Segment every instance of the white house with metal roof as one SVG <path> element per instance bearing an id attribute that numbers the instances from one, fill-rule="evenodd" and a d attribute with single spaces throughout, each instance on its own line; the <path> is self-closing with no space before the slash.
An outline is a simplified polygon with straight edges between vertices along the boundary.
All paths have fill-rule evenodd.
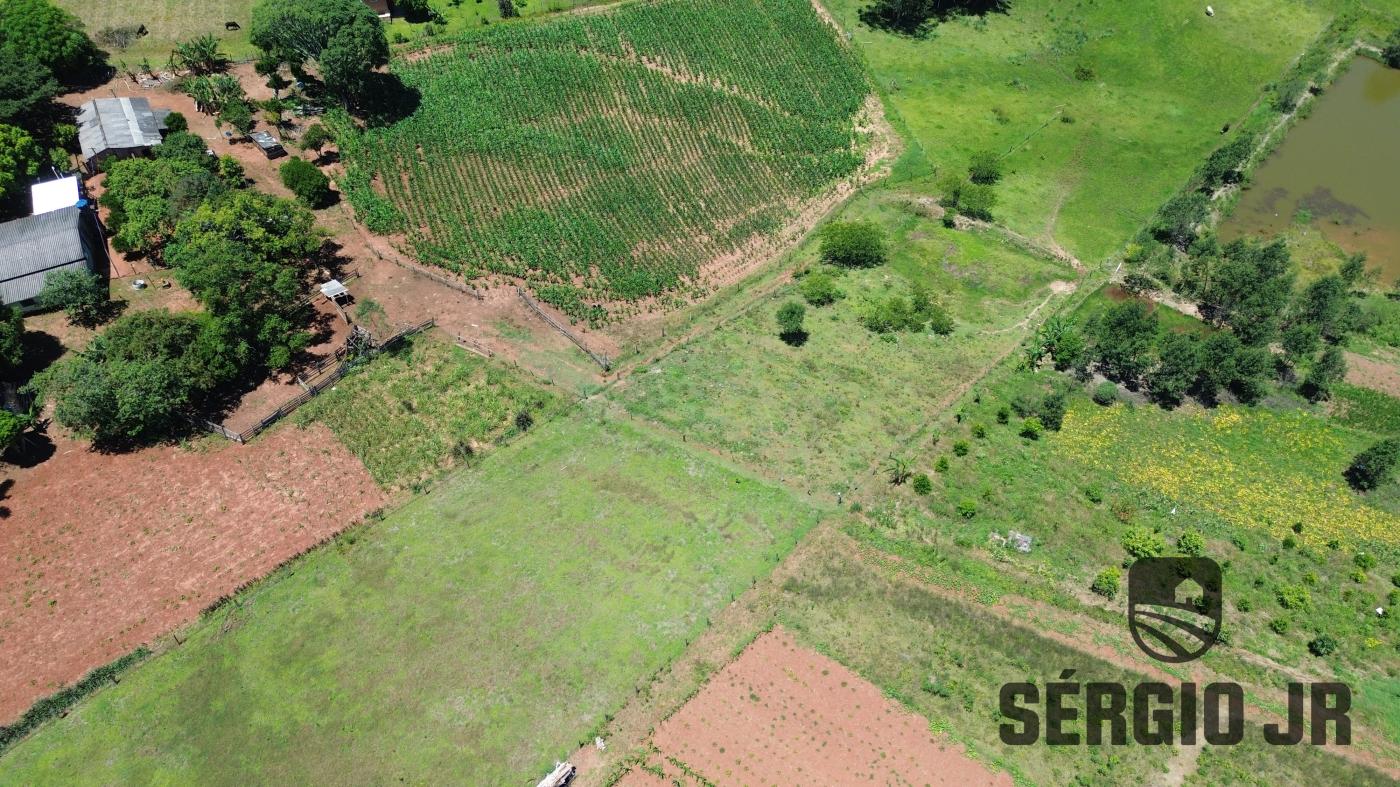
<path id="1" fill-rule="evenodd" d="M 102 161 L 110 156 L 127 157 L 146 154 L 153 146 L 161 144 L 167 110 L 154 110 L 147 99 L 138 97 L 97 98 L 81 105 L 77 118 L 79 143 L 85 164 L 90 172 L 95 172 Z"/>

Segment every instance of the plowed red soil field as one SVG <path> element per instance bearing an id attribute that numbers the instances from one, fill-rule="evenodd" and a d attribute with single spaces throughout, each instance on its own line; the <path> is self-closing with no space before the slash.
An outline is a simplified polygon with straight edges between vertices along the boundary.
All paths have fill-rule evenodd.
<path id="1" fill-rule="evenodd" d="M 0 496 L 0 724 L 10 723 L 37 700 L 95 668 L 196 618 L 206 605 L 352 523 L 386 501 L 383 493 L 356 459 L 322 426 L 301 430 L 285 426 L 247 445 L 202 440 L 197 450 L 165 446 L 124 454 L 90 452 L 86 443 L 55 434 L 54 454 L 31 468 L 1 467 Z"/>
<path id="2" fill-rule="evenodd" d="M 652 741 L 661 754 L 648 762 L 652 771 L 634 769 L 620 783 L 629 787 L 657 784 L 699 783 L 697 776 L 718 785 L 1012 785 L 1009 774 L 993 773 L 952 743 L 932 732 L 927 721 L 884 696 L 879 689 L 842 665 L 797 643 L 789 633 L 779 628 L 758 638 L 736 659 L 712 677 L 700 693 L 658 728 Z M 667 772 L 663 779 L 655 775 L 657 769 Z"/>

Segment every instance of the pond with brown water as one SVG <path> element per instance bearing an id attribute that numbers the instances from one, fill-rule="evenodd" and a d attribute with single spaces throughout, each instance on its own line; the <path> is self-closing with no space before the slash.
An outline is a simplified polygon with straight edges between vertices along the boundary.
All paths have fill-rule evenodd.
<path id="1" fill-rule="evenodd" d="M 1306 221 L 1348 252 L 1366 251 L 1369 267 L 1381 269 L 1381 282 L 1388 284 L 1400 276 L 1400 70 L 1390 69 L 1369 58 L 1356 57 L 1345 74 L 1316 99 L 1310 115 L 1298 123 L 1257 171 L 1235 210 L 1220 226 L 1220 237 L 1226 241 L 1245 236 L 1268 239 L 1286 231 L 1295 222 Z"/>

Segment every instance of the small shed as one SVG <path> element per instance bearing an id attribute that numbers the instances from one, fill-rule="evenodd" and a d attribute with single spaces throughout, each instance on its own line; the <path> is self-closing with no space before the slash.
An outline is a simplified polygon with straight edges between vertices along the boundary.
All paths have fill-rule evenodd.
<path id="1" fill-rule="evenodd" d="M 16 305 L 26 312 L 37 308 L 36 298 L 50 272 L 69 269 L 104 270 L 107 262 L 105 241 L 93 212 L 89 209 L 71 206 L 0 224 L 0 302 L 7 306 Z"/>
<path id="2" fill-rule="evenodd" d="M 77 176 L 68 177 L 38 183 L 31 185 L 32 214 L 36 215 L 79 205 L 82 199 Z"/>
<path id="3" fill-rule="evenodd" d="M 89 172 L 95 172 L 102 161 L 110 157 L 128 157 L 147 154 L 151 148 L 161 143 L 166 126 L 164 121 L 169 111 L 153 109 L 147 99 L 138 97 L 97 98 L 81 105 L 77 118 L 79 143 L 83 159 Z"/>
<path id="4" fill-rule="evenodd" d="M 249 136 L 264 154 L 266 158 L 271 159 L 286 155 L 286 152 L 279 140 L 278 140 L 266 131 L 254 131 Z"/>

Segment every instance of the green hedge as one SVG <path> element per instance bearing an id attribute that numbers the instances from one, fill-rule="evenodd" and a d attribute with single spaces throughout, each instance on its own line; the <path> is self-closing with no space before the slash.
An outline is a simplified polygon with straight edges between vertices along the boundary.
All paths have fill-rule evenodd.
<path id="1" fill-rule="evenodd" d="M 0 727 L 0 754 L 46 722 L 60 716 L 77 703 L 131 667 L 147 658 L 151 652 L 146 647 L 142 646 L 106 665 L 93 670 L 76 683 L 38 701 L 14 724 Z"/>

